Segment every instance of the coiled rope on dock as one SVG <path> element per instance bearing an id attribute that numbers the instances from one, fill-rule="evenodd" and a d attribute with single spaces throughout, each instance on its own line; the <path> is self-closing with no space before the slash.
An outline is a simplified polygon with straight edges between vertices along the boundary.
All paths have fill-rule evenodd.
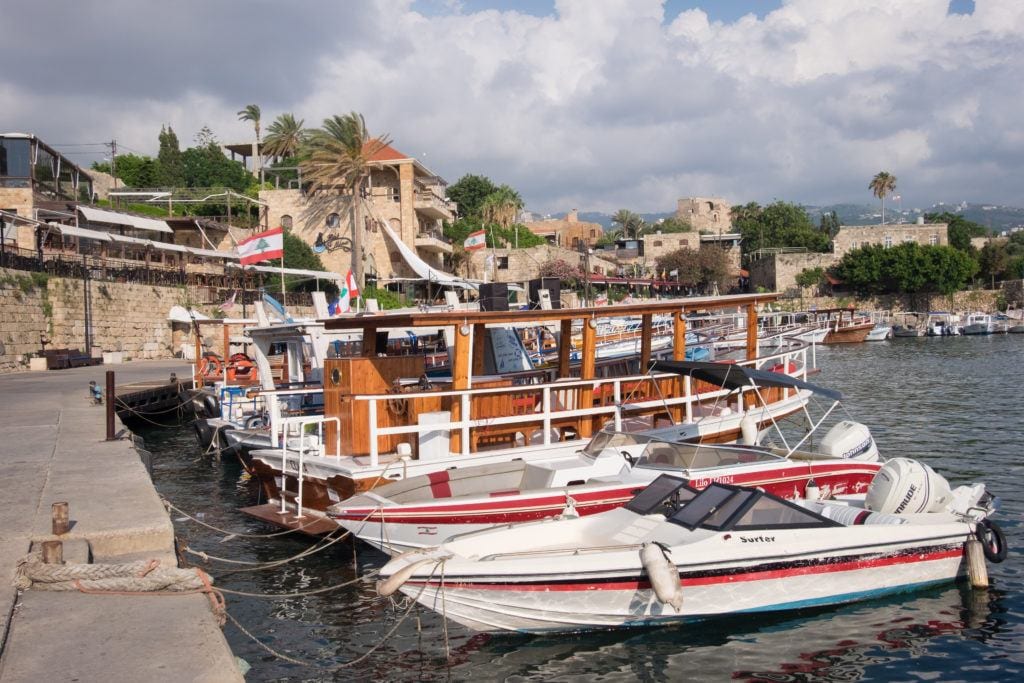
<path id="1" fill-rule="evenodd" d="M 41 553 L 31 553 L 18 561 L 15 576 L 15 587 L 22 590 L 73 591 L 90 594 L 125 595 L 179 595 L 203 593 L 207 595 L 220 624 L 224 625 L 225 605 L 223 597 L 213 586 L 213 579 L 200 568 L 181 568 L 162 565 L 159 560 L 154 559 L 115 564 L 47 564 L 42 561 Z"/>

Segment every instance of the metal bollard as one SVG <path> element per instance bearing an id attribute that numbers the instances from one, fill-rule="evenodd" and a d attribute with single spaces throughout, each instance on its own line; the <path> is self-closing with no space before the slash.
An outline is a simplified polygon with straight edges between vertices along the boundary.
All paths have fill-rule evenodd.
<path id="1" fill-rule="evenodd" d="M 114 371 L 106 371 L 106 440 L 109 441 L 115 440 L 115 414 L 114 405 L 116 400 L 115 389 L 115 375 Z"/>
<path id="2" fill-rule="evenodd" d="M 69 509 L 69 504 L 66 502 L 57 502 L 52 504 L 51 508 L 52 524 L 52 533 L 55 535 L 61 535 L 66 533 L 70 530 Z"/>

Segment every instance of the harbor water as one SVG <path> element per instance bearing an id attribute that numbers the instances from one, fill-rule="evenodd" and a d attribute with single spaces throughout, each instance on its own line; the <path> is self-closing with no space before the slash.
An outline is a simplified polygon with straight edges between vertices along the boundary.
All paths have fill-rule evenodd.
<path id="1" fill-rule="evenodd" d="M 341 541 L 307 558 L 253 572 L 250 565 L 187 558 L 208 569 L 220 587 L 248 593 L 297 595 L 270 599 L 227 595 L 228 612 L 263 645 L 309 665 L 279 660 L 229 622 L 224 629 L 233 651 L 252 666 L 246 680 L 737 680 L 770 681 L 851 680 L 1019 681 L 1024 673 L 1024 582 L 1022 578 L 1024 438 L 1021 374 L 1024 369 L 1024 339 L 1015 334 L 989 337 L 915 338 L 817 349 L 820 374 L 811 380 L 842 391 L 851 417 L 871 427 L 884 457 L 908 456 L 931 464 L 954 485 L 983 480 L 1003 501 L 997 520 L 1006 532 L 1011 554 L 1003 564 L 989 566 L 992 587 L 984 592 L 953 584 L 875 601 L 775 615 L 747 615 L 696 625 L 546 636 L 478 634 L 416 607 L 403 620 L 404 606 L 378 598 L 372 582 L 350 582 L 387 562 L 385 555 L 364 545 Z M 153 454 L 154 481 L 161 494 L 178 507 L 219 528 L 264 536 L 275 531 L 238 513 L 237 508 L 259 502 L 259 490 L 235 462 L 219 462 L 199 452 L 190 426 L 149 431 L 142 435 Z M 265 563 L 297 555 L 314 541 L 294 535 L 226 538 L 174 513 L 181 546 L 236 562 Z M 347 586 L 331 592 L 307 595 L 310 591 L 348 582 Z"/>

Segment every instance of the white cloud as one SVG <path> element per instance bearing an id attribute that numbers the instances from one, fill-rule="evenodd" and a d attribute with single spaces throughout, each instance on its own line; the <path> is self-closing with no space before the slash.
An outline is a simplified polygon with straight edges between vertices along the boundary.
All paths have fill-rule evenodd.
<path id="1" fill-rule="evenodd" d="M 313 125 L 333 113 L 360 110 L 373 130 L 390 133 L 397 148 L 421 159 L 452 182 L 465 173 L 481 173 L 520 189 L 531 208 L 544 213 L 569 209 L 672 211 L 679 196 L 710 194 L 736 201 L 784 199 L 811 203 L 870 199 L 866 181 L 881 168 L 897 174 L 906 205 L 951 198 L 1023 204 L 1024 131 L 1019 75 L 1024 65 L 1024 4 L 1014 0 L 977 0 L 973 15 L 947 15 L 948 0 L 791 0 L 761 19 L 750 14 L 733 23 L 711 22 L 701 9 L 684 12 L 667 24 L 659 0 L 558 0 L 547 17 L 492 10 L 470 13 L 458 2 L 430 17 L 414 12 L 411 0 L 379 0 L 375 3 L 345 3 L 345 10 L 314 31 L 310 20 L 280 19 L 277 39 L 256 46 L 226 20 L 202 32 L 222 34 L 223 64 L 206 53 L 192 60 L 187 37 L 174 51 L 181 64 L 149 63 L 135 69 L 169 85 L 134 89 L 108 74 L 81 88 L 51 90 L 45 81 L 0 76 L 0 91 L 13 106 L 4 117 L 49 139 L 94 141 L 117 136 L 133 148 L 153 152 L 160 123 L 171 122 L 186 145 L 200 126 L 209 123 L 223 140 L 245 139 L 250 129 L 234 115 L 247 102 L 263 103 L 265 119 L 289 110 Z M 116 61 L 94 46 L 77 63 L 80 80 Z"/>

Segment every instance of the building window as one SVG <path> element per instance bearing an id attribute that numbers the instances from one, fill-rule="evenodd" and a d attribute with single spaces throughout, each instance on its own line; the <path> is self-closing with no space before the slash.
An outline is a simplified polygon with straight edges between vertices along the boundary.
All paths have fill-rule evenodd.
<path id="1" fill-rule="evenodd" d="M 337 229 L 340 224 L 340 217 L 338 213 L 332 213 L 327 216 L 326 220 L 326 224 L 327 228 L 332 229 Z"/>
<path id="2" fill-rule="evenodd" d="M 498 256 L 497 259 L 497 268 L 501 270 L 507 270 L 509 266 L 509 260 L 508 256 Z"/>
<path id="3" fill-rule="evenodd" d="M 653 247 L 661 247 L 662 245 L 662 241 L 658 240 L 659 241 L 654 241 L 652 244 Z"/>
<path id="4" fill-rule="evenodd" d="M 572 239 L 572 247 L 573 249 L 577 249 L 579 245 L 579 237 L 575 236 Z"/>
<path id="5" fill-rule="evenodd" d="M 282 215 L 280 223 L 283 228 L 290 230 L 293 226 L 293 221 L 292 216 L 285 214 L 287 215 Z"/>
<path id="6" fill-rule="evenodd" d="M 884 246 L 885 248 L 889 248 L 893 246 L 893 239 L 891 235 L 885 235 L 884 240 Z"/>
<path id="7" fill-rule="evenodd" d="M 929 244 L 934 246 L 939 244 L 939 238 L 938 234 L 932 234 L 929 239 Z"/>

